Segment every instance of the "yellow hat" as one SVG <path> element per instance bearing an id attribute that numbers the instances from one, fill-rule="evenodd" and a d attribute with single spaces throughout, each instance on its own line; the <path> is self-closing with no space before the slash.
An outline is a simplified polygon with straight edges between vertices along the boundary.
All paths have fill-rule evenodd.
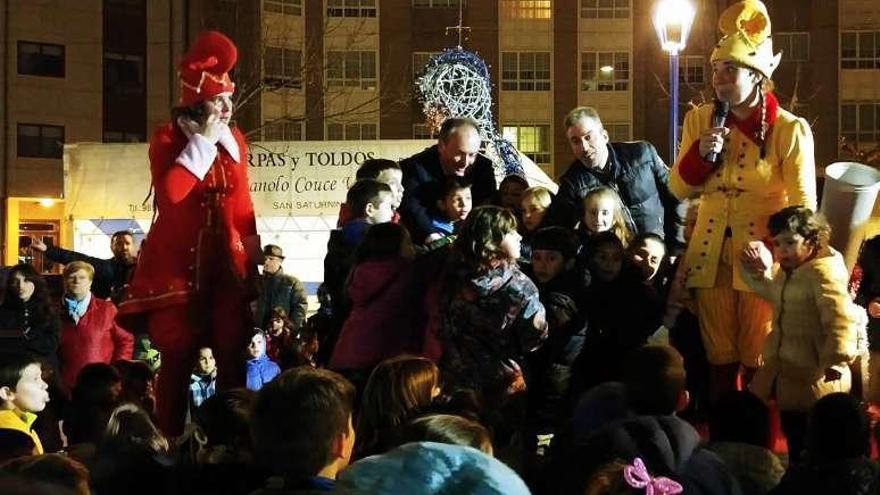
<path id="1" fill-rule="evenodd" d="M 744 0 L 732 5 L 723 12 L 719 20 L 719 29 L 723 36 L 716 46 L 711 56 L 711 62 L 728 59 L 756 70 L 769 79 L 779 64 L 782 53 L 773 54 L 770 19 L 765 5 L 759 0 Z"/>

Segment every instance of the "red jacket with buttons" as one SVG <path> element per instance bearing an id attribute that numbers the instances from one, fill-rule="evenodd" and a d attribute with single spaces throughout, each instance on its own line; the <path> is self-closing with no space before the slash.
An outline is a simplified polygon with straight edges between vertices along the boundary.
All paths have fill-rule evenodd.
<path id="1" fill-rule="evenodd" d="M 69 315 L 63 314 L 58 351 L 61 367 L 61 378 L 64 389 L 70 391 L 75 383 L 77 375 L 87 364 L 99 362 L 108 364 L 115 360 L 132 358 L 134 340 L 132 334 L 117 325 L 114 320 L 118 312 L 113 303 L 92 295 L 88 308 L 76 324 Z"/>
<path id="2" fill-rule="evenodd" d="M 157 215 L 141 248 L 136 269 L 119 308 L 121 317 L 189 302 L 202 285 L 219 279 L 211 276 L 228 271 L 244 286 L 256 275 L 256 266 L 248 257 L 244 244 L 257 242 L 254 210 L 248 188 L 247 167 L 247 146 L 244 138 L 237 128 L 231 129 L 239 149 L 240 162 L 236 162 L 222 146 L 218 146 L 218 154 L 204 178 L 200 180 L 176 160 L 189 141 L 176 124 L 168 123 L 157 129 L 151 137 L 149 149 L 152 182 L 155 192 Z M 142 320 L 126 318 L 126 328 L 134 328 L 127 322 Z"/>

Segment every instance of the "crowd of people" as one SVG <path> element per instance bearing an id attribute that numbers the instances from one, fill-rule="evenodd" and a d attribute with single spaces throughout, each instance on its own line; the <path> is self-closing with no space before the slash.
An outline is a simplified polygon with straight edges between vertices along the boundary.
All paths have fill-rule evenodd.
<path id="1" fill-rule="evenodd" d="M 867 241 L 852 275 L 829 242 L 829 228 L 817 212 L 811 130 L 805 121 L 778 107 L 770 77 L 777 66 L 766 9 L 758 0 L 746 0 L 728 7 L 719 23 L 723 36 L 711 55 L 715 95 L 725 106 L 704 105 L 687 113 L 678 160 L 669 169 L 649 142 L 612 143 L 595 108 L 576 107 L 563 122 L 574 158 L 554 192 L 513 173 L 496 186 L 493 164 L 481 154 L 480 128 L 474 121 L 452 115 L 439 128 L 437 144 L 400 162 L 377 157 L 360 164 L 328 242 L 318 310 L 309 316 L 303 282 L 284 272 L 282 246 L 260 245 L 247 186 L 245 139 L 231 121 L 235 45 L 219 32 L 201 33 L 180 63 L 181 105 L 150 140 L 150 162 L 158 215 L 139 251 L 132 232 L 116 232 L 111 239 L 113 259 L 101 260 L 35 241 L 31 249 L 63 265 L 63 295 L 54 299 L 43 276 L 27 263 L 6 269 L 0 311 L 0 492 L 7 494 L 289 494 L 338 493 L 419 494 L 865 494 L 880 493 L 880 470 L 871 457 L 872 420 L 880 403 L 880 333 L 880 237 Z"/>

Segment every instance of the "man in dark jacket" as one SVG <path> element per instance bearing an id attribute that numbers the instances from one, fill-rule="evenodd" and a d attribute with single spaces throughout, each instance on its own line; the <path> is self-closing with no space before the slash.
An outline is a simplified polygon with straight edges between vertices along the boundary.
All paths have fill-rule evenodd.
<path id="1" fill-rule="evenodd" d="M 261 277 L 261 293 L 256 303 L 255 322 L 261 329 L 266 329 L 274 309 L 278 306 L 284 310 L 298 330 L 303 328 L 307 311 L 307 296 L 303 283 L 295 277 L 283 273 L 282 263 L 284 258 L 282 249 L 276 245 L 268 244 L 263 248 L 264 258 L 263 271 Z"/>
<path id="2" fill-rule="evenodd" d="M 481 140 L 477 124 L 470 119 L 458 118 L 449 118 L 442 124 L 439 135 L 438 144 L 406 159 L 401 162 L 404 192 L 400 209 L 401 221 L 410 231 L 413 241 L 417 243 L 430 242 L 443 237 L 442 233 L 432 225 L 430 211 L 436 208 L 436 202 L 446 177 L 457 176 L 465 177 L 470 180 L 474 207 L 489 203 L 497 189 L 493 164 L 489 159 L 479 153 Z"/>
<path id="3" fill-rule="evenodd" d="M 683 212 L 679 210 L 680 203 L 670 192 L 667 186 L 668 169 L 651 144 L 646 142 L 611 142 L 596 110 L 591 107 L 577 107 L 570 112 L 564 122 L 568 141 L 576 158 L 559 180 L 559 190 L 551 206 L 550 213 L 552 222 L 571 227 L 584 218 L 583 200 L 589 190 L 601 186 L 607 186 L 616 190 L 627 208 L 637 229 L 636 234 L 650 232 L 663 236 L 670 247 L 677 247 L 676 243 L 683 244 Z"/>
<path id="4" fill-rule="evenodd" d="M 75 261 L 83 261 L 92 265 L 95 270 L 92 292 L 97 297 L 103 299 L 111 298 L 115 305 L 121 300 L 123 290 L 130 277 L 137 258 L 137 249 L 132 232 L 128 230 L 122 230 L 111 234 L 111 250 L 114 258 L 108 259 L 99 259 L 77 252 L 60 248 L 52 245 L 47 245 L 41 240 L 36 238 L 32 240 L 31 248 L 39 252 L 45 253 L 46 258 L 54 262 L 65 264 Z"/>

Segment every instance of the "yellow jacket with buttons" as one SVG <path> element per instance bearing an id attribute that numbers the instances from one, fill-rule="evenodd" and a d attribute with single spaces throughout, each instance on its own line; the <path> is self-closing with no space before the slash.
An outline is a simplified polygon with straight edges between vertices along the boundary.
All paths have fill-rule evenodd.
<path id="1" fill-rule="evenodd" d="M 9 429 L 19 431 L 30 436 L 34 443 L 33 455 L 40 455 L 44 453 L 42 444 L 36 432 L 32 429 L 33 424 L 37 417 L 35 414 L 18 410 L 11 410 L 7 409 L 0 411 L 0 429 Z"/>
<path id="2" fill-rule="evenodd" d="M 848 365 L 858 353 L 858 328 L 860 324 L 859 311 L 864 311 L 853 303 L 847 292 L 848 273 L 841 254 L 827 247 L 813 259 L 787 273 L 777 267 L 775 273 L 766 275 L 746 273 L 746 280 L 759 296 L 769 301 L 774 309 L 772 330 L 765 342 L 763 354 L 764 364 L 757 372 L 750 385 L 751 390 L 762 399 L 769 399 L 774 391 L 780 411 L 808 411 L 814 402 L 823 396 L 835 392 L 848 392 L 851 386 L 851 375 Z M 840 378 L 826 381 L 824 372 L 828 367 L 840 372 Z"/>
<path id="3" fill-rule="evenodd" d="M 700 198 L 696 224 L 688 245 L 685 261 L 689 270 L 686 283 L 688 288 L 712 288 L 714 284 L 724 242 L 726 228 L 730 227 L 733 252 L 737 254 L 748 241 L 768 239 L 767 222 L 770 215 L 788 205 L 802 205 L 815 210 L 816 204 L 815 168 L 812 132 L 806 121 L 782 109 L 775 110 L 776 117 L 767 138 L 765 159 L 760 157 L 760 147 L 737 127 L 732 125 L 722 153 L 722 164 L 700 184 L 688 183 L 682 176 L 681 163 L 693 146 L 698 146 L 700 131 L 711 127 L 713 105 L 703 105 L 689 112 L 684 121 L 680 151 L 669 177 L 669 188 L 679 199 Z M 733 289 L 750 290 L 742 278 L 738 263 L 734 263 Z"/>

